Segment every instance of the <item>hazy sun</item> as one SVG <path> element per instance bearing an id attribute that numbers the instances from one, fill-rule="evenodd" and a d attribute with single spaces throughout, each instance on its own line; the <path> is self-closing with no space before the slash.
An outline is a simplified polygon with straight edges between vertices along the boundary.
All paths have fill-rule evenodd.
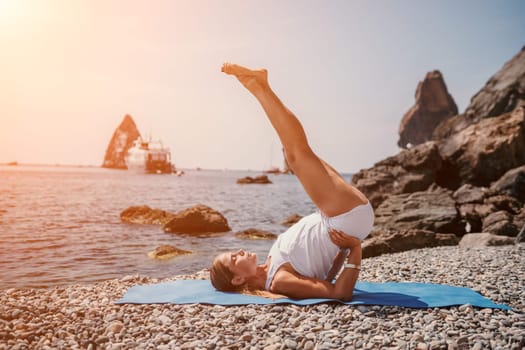
<path id="1" fill-rule="evenodd" d="M 24 11 L 24 5 L 28 2 L 23 0 L 0 0 L 0 25 L 10 23 L 14 23 L 19 17 L 23 15 Z"/>

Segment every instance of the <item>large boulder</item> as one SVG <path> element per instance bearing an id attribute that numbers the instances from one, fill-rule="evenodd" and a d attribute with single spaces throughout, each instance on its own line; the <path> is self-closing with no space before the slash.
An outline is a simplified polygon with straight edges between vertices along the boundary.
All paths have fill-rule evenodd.
<path id="1" fill-rule="evenodd" d="M 457 245 L 460 239 L 452 233 L 437 233 L 425 230 L 410 229 L 412 230 L 386 232 L 379 234 L 375 234 L 370 238 L 365 240 L 362 245 L 362 250 L 363 258 L 367 258 L 387 254 L 428 247 L 434 247 L 448 245 Z"/>
<path id="2" fill-rule="evenodd" d="M 482 224 L 482 232 L 490 233 L 497 235 L 512 236 L 513 237 L 518 235 L 519 229 L 513 222 L 513 217 L 506 211 L 501 210 L 492 213 L 483 219 Z"/>
<path id="3" fill-rule="evenodd" d="M 439 147 L 439 152 L 443 160 L 443 167 L 437 180 L 442 184 L 446 182 L 446 187 L 453 188 L 465 183 L 469 183 L 478 186 L 489 186 L 491 182 L 498 180 L 506 171 L 525 164 L 525 114 L 523 108 L 519 108 L 513 112 L 496 117 L 483 119 L 477 123 L 469 126 L 463 130 L 438 143 Z"/>
<path id="4" fill-rule="evenodd" d="M 361 170 L 352 176 L 352 183 L 364 193 L 369 199 L 374 207 L 378 207 L 387 197 L 393 194 L 409 193 L 419 191 L 424 191 L 437 180 L 438 174 L 441 168 L 442 160 L 439 154 L 438 148 L 436 142 L 428 142 L 412 148 L 404 150 L 397 155 L 385 159 L 377 163 L 371 168 Z"/>
<path id="5" fill-rule="evenodd" d="M 476 203 L 482 203 L 487 195 L 487 188 L 481 187 L 477 187 L 470 184 L 465 184 L 459 188 L 453 193 L 453 197 L 457 204 Z"/>
<path id="6" fill-rule="evenodd" d="M 160 209 L 153 209 L 148 206 L 144 205 L 145 206 L 133 206 L 129 207 L 120 213 L 120 217 L 122 221 L 129 223 L 138 224 L 142 224 L 163 225 L 170 221 L 175 215 Z"/>
<path id="7" fill-rule="evenodd" d="M 502 210 L 508 212 L 512 215 L 516 214 L 520 211 L 523 206 L 522 202 L 518 201 L 515 197 L 503 194 L 497 194 L 486 198 L 484 202 L 485 203 L 494 207 L 493 213 L 495 211 Z"/>
<path id="8" fill-rule="evenodd" d="M 102 166 L 106 168 L 127 169 L 125 158 L 128 149 L 132 147 L 134 141 L 141 136 L 135 123 L 130 115 L 125 115 L 124 119 L 114 132 L 112 137 L 107 147 L 104 160 Z"/>
<path id="9" fill-rule="evenodd" d="M 515 168 L 508 171 L 499 179 L 491 184 L 490 191 L 494 193 L 505 194 L 509 195 L 514 197 L 523 203 L 525 202 L 525 165 L 520 167 Z"/>
<path id="10" fill-rule="evenodd" d="M 399 137 L 398 146 L 402 148 L 407 148 L 409 144 L 413 146 L 423 143 L 432 139 L 433 132 L 437 125 L 453 116 L 457 115 L 458 111 L 457 106 L 452 97 L 448 92 L 447 88 L 443 79 L 441 72 L 436 70 L 428 73 L 423 81 L 418 83 L 415 96 L 416 100 L 415 103 L 404 116 L 399 127 Z"/>
<path id="11" fill-rule="evenodd" d="M 176 233 L 195 234 L 207 233 L 226 232 L 231 230 L 225 217 L 219 212 L 207 206 L 200 204 L 175 213 L 172 219 L 163 226 L 163 230 L 166 232 Z"/>
<path id="12" fill-rule="evenodd" d="M 463 236 L 459 242 L 459 246 L 463 248 L 473 248 L 489 246 L 496 246 L 514 244 L 514 239 L 510 237 L 491 234 L 489 233 L 471 233 Z"/>
<path id="13" fill-rule="evenodd" d="M 465 231 L 465 225 L 462 223 L 454 201 L 452 197 L 452 192 L 443 188 L 438 187 L 428 191 L 423 191 L 411 193 L 392 195 L 383 202 L 375 211 L 375 219 L 374 226 L 382 230 L 404 231 L 414 229 L 445 233 L 453 233 L 457 235 L 462 235 Z"/>

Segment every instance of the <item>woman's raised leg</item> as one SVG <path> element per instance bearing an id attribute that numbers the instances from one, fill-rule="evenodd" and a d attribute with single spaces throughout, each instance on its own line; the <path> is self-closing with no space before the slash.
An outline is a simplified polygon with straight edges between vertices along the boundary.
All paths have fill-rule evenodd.
<path id="1" fill-rule="evenodd" d="M 358 190 L 349 184 L 330 166 L 319 158 L 310 148 L 302 125 L 292 112 L 285 106 L 269 86 L 266 69 L 253 70 L 234 64 L 224 64 L 221 70 L 227 74 L 233 75 L 255 96 L 262 106 L 269 120 L 276 131 L 283 145 L 288 163 L 302 184 L 305 190 L 317 207 L 327 216 L 334 216 L 350 210 L 358 205 L 367 203 L 366 197 Z"/>

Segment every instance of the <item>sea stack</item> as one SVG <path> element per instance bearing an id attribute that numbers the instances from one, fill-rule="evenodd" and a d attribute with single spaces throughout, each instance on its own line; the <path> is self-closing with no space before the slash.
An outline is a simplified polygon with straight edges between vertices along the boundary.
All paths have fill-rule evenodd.
<path id="1" fill-rule="evenodd" d="M 424 80 L 418 83 L 415 96 L 416 100 L 415 103 L 403 117 L 400 125 L 398 146 L 402 148 L 406 148 L 410 145 L 414 146 L 425 142 L 431 140 L 434 129 L 443 121 L 448 119 L 458 114 L 457 106 L 454 100 L 448 91 L 442 75 L 440 71 L 436 70 L 427 73 Z"/>
<path id="2" fill-rule="evenodd" d="M 126 114 L 123 120 L 114 133 L 108 145 L 102 167 L 117 169 L 127 169 L 125 160 L 125 156 L 129 148 L 132 147 L 134 141 L 141 136 L 132 117 L 128 114 Z"/>

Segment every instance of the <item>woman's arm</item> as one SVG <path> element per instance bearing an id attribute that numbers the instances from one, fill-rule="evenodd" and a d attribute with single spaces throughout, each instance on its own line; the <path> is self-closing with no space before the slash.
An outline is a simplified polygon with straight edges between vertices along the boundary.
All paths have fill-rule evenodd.
<path id="1" fill-rule="evenodd" d="M 361 262 L 362 254 L 361 244 L 352 248 L 350 253 L 345 262 L 356 267 L 345 267 L 337 279 L 334 288 L 334 294 L 338 296 L 337 299 L 348 301 L 352 299 L 354 288 L 359 275 L 359 270 Z"/>
<path id="2" fill-rule="evenodd" d="M 290 266 L 284 265 L 276 274 L 273 281 L 271 289 L 272 292 L 286 295 L 292 298 L 330 298 L 348 301 L 352 299 L 354 289 L 359 273 L 359 268 L 345 267 L 343 271 L 336 280 L 335 284 L 317 279 L 303 276 L 298 273 Z M 330 235 L 333 242 L 342 248 L 348 248 L 352 250 L 346 260 L 347 264 L 352 264 L 356 267 L 360 266 L 362 255 L 360 239 L 345 234 L 339 231 L 330 231 Z"/>

